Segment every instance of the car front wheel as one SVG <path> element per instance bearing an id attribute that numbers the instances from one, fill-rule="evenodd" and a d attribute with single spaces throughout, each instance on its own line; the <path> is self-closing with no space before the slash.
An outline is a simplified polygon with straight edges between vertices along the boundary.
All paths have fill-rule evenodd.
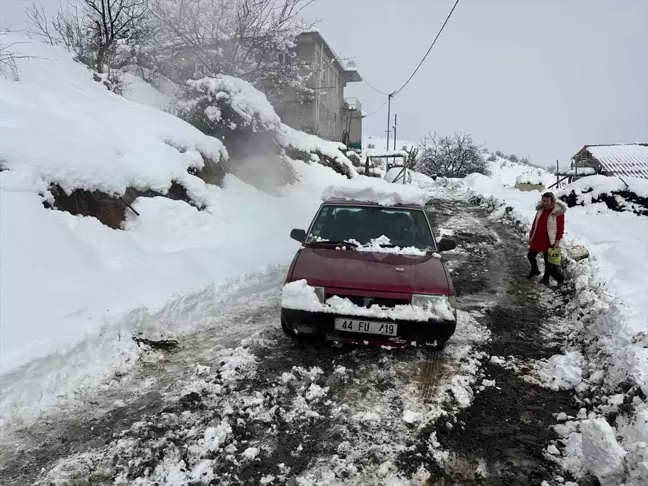
<path id="1" fill-rule="evenodd" d="M 292 339 L 297 339 L 297 335 L 293 330 L 289 328 L 285 321 L 282 318 L 281 322 L 281 326 L 284 333 L 285 334 Z"/>

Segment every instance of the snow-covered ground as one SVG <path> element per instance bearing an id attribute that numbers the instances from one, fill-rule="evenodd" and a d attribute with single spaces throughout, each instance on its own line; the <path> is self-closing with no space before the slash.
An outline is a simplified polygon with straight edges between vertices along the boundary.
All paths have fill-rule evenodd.
<path id="1" fill-rule="evenodd" d="M 73 60 L 67 52 L 11 34 L 23 55 L 33 56 L 19 62 L 20 81 L 0 76 L 0 206 L 2 262 L 0 296 L 0 376 L 3 392 L 0 401 L 0 423 L 32 419 L 63 396 L 72 396 L 81 384 L 94 384 L 133 357 L 137 350 L 129 336 L 139 332 L 151 334 L 185 331 L 205 321 L 159 322 L 148 318 L 176 297 L 204 291 L 226 293 L 245 275 L 262 272 L 271 265 L 287 265 L 297 246 L 288 236 L 293 225 L 307 226 L 319 204 L 322 188 L 343 177 L 329 168 L 288 160 L 299 181 L 279 188 L 272 196 L 227 174 L 221 187 L 209 185 L 186 171 L 191 167 L 200 168 L 206 159 L 218 163 L 228 157 L 222 143 L 168 113 L 119 97 L 92 80 L 92 74 Z M 43 200 L 50 200 L 49 183 L 59 183 L 67 192 L 79 188 L 121 195 L 128 186 L 166 192 L 173 181 L 180 183 L 205 210 L 162 197 L 138 198 L 133 205 L 139 216 L 129 210 L 122 230 L 114 230 L 92 218 L 44 208 Z M 283 130 L 285 142 L 326 153 L 335 151 L 336 145 L 299 132 Z M 129 83 L 129 96 L 163 107 L 166 97 L 134 76 Z M 262 160 L 257 170 L 263 172 Z"/>
<path id="2" fill-rule="evenodd" d="M 566 214 L 566 227 L 563 247 L 568 255 L 576 245 L 584 245 L 590 253 L 589 258 L 579 262 L 569 261 L 567 271 L 575 286 L 575 300 L 566 304 L 573 328 L 573 347 L 536 367 L 536 382 L 548 386 L 575 389 L 583 400 L 583 409 L 579 417 L 572 417 L 558 430 L 563 436 L 557 458 L 566 469 L 577 476 L 592 472 L 605 484 L 639 485 L 648 482 L 648 310 L 648 218 L 629 212 L 610 211 L 605 203 L 591 204 L 591 198 L 603 193 L 627 189 L 642 197 L 648 197 L 648 181 L 637 179 L 624 179 L 628 187 L 618 179 L 592 176 L 580 180 L 555 193 L 558 197 L 575 191 L 586 204 L 570 208 Z M 463 180 L 451 180 L 436 184 L 421 174 L 415 174 L 415 183 L 440 193 L 479 196 L 494 208 L 495 215 L 515 222 L 527 231 L 535 215 L 535 207 L 541 196 L 539 191 L 524 192 L 514 189 L 516 181 L 529 179 L 547 186 L 556 181 L 554 175 L 499 158 L 491 163 L 492 177 L 474 174 Z"/>

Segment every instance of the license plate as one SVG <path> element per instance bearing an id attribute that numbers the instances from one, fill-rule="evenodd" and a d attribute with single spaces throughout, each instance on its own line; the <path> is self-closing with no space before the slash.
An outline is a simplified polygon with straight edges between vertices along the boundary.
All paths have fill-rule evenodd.
<path id="1" fill-rule="evenodd" d="M 398 324 L 395 323 L 367 321 L 354 319 L 340 318 L 336 318 L 334 324 L 335 330 L 358 333 L 384 335 L 391 336 L 397 336 L 398 328 Z"/>

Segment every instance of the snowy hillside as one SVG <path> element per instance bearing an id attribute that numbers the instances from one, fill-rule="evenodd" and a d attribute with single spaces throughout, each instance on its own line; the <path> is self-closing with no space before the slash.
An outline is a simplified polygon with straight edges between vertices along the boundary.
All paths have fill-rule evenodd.
<path id="1" fill-rule="evenodd" d="M 288 161 L 300 182 L 278 188 L 273 196 L 226 174 L 220 186 L 205 183 L 198 172 L 208 164 L 216 167 L 229 157 L 222 143 L 169 114 L 119 97 L 92 80 L 92 74 L 61 50 L 18 37 L 21 54 L 33 57 L 19 61 L 19 82 L 0 76 L 0 207 L 2 260 L 0 366 L 3 392 L 0 404 L 1 422 L 33 418 L 61 396 L 97 381 L 136 356 L 137 346 L 130 337 L 139 331 L 153 337 L 207 325 L 209 316 L 184 323 L 169 317 L 163 321 L 146 318 L 177 296 L 199 292 L 272 266 L 288 264 L 297 245 L 288 238 L 293 225 L 307 225 L 318 204 L 321 188 L 342 177 L 327 167 Z M 50 209 L 56 184 L 69 195 L 74 190 L 98 191 L 111 201 L 130 188 L 156 197 L 135 198 L 131 210 L 121 206 L 125 219 L 120 229 L 112 229 L 95 219 Z M 283 130 L 284 143 L 325 153 L 337 150 L 336 145 L 298 132 Z M 163 104 L 163 96 L 142 82 L 131 89 L 154 104 Z M 184 188 L 186 201 L 161 197 L 173 188 Z M 216 292 L 222 297 L 236 287 L 232 282 Z M 254 160 L 261 170 L 264 161 Z"/>
<path id="2" fill-rule="evenodd" d="M 562 437 L 549 454 L 576 478 L 592 473 L 604 484 L 640 485 L 648 476 L 648 404 L 645 398 L 648 394 L 648 252 L 648 217 L 643 213 L 648 196 L 648 182 L 641 179 L 618 179 L 592 175 L 554 192 L 558 197 L 569 202 L 563 247 L 568 258 L 567 269 L 573 295 L 567 298 L 564 311 L 570 319 L 571 328 L 558 331 L 570 335 L 570 347 L 543 364 L 535 364 L 554 386 L 576 390 L 582 408 L 577 417 L 565 417 L 566 423 L 555 429 Z M 548 172 L 499 158 L 491 163 L 492 177 L 473 174 L 462 180 L 433 181 L 418 173 L 414 181 L 432 191 L 452 196 L 476 197 L 493 210 L 493 218 L 507 220 L 528 232 L 542 192 L 523 192 L 513 188 L 517 179 L 531 177 L 550 185 L 556 178 Z M 589 251 L 589 258 L 576 262 L 569 257 L 582 252 L 581 245 Z M 558 299 L 550 292 L 548 298 Z M 550 334 L 542 339 L 556 338 Z"/>

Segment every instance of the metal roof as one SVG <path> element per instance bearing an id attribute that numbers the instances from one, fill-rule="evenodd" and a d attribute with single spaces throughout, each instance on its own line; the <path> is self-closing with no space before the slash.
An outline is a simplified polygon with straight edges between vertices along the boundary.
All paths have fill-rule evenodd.
<path id="1" fill-rule="evenodd" d="M 601 164 L 603 171 L 614 175 L 648 179 L 648 144 L 635 143 L 637 144 L 588 145 L 586 145 L 582 150 L 588 153 Z"/>

